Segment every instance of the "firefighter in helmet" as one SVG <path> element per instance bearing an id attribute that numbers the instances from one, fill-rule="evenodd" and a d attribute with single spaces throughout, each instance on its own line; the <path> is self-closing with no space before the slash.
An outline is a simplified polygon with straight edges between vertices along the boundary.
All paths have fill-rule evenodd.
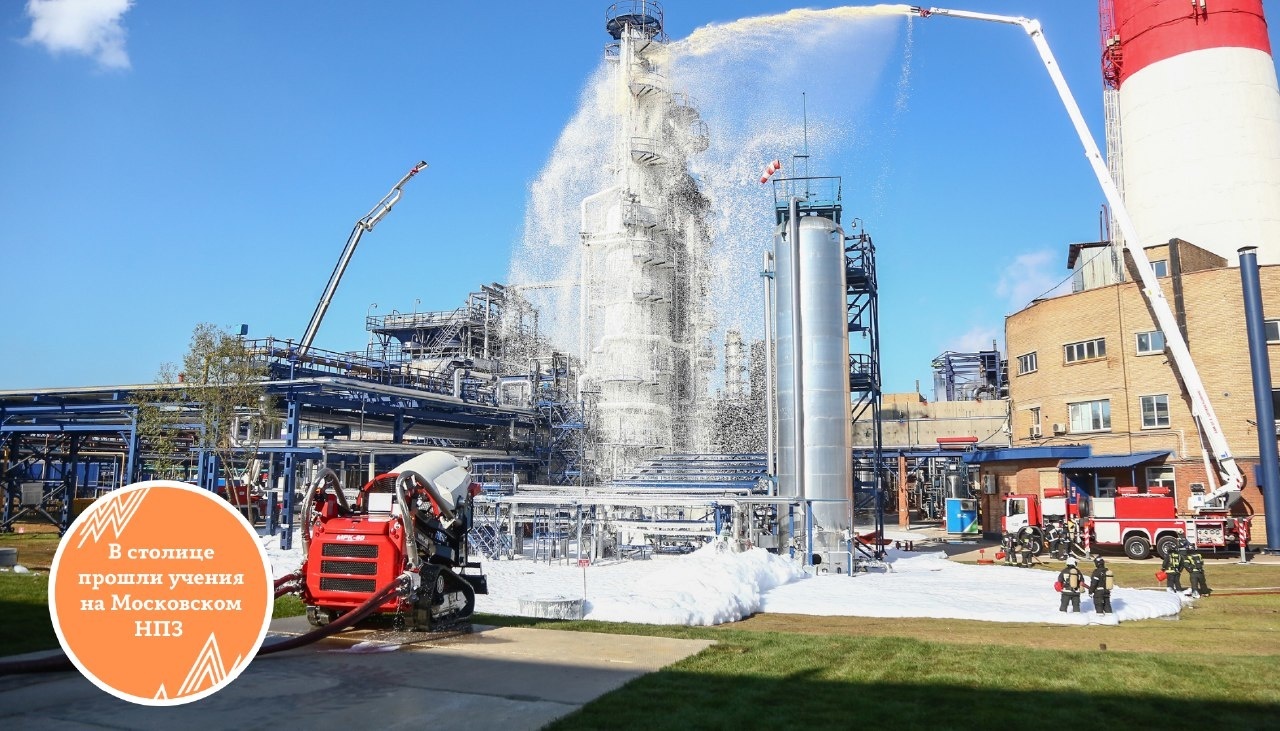
<path id="1" fill-rule="evenodd" d="M 1068 557 L 1064 568 L 1058 575 L 1057 584 L 1061 587 L 1060 612 L 1067 612 L 1070 603 L 1073 612 L 1080 613 L 1080 593 L 1084 583 L 1084 576 L 1078 568 L 1074 557 Z"/>
<path id="2" fill-rule="evenodd" d="M 1186 554 L 1185 561 L 1187 569 L 1189 573 L 1192 596 L 1207 596 L 1212 593 L 1205 580 L 1204 565 L 1202 554 L 1193 551 Z"/>
<path id="3" fill-rule="evenodd" d="M 1184 550 L 1180 547 L 1169 550 L 1162 563 L 1161 570 L 1165 573 L 1167 589 L 1174 593 L 1180 594 L 1184 591 L 1181 582 L 1181 574 L 1184 568 L 1185 554 Z"/>
<path id="4" fill-rule="evenodd" d="M 1017 538 L 1017 547 L 1019 563 L 1018 565 L 1022 567 L 1031 567 L 1033 559 L 1034 550 L 1033 548 L 1036 538 L 1033 529 L 1029 526 L 1024 526 L 1018 531 Z"/>
<path id="5" fill-rule="evenodd" d="M 1095 569 L 1092 573 L 1089 590 L 1093 598 L 1096 614 L 1108 614 L 1113 613 L 1110 599 L 1111 591 L 1114 585 L 1114 576 L 1112 571 L 1106 567 L 1105 561 L 1100 555 L 1094 558 Z"/>
<path id="6" fill-rule="evenodd" d="M 1054 521 L 1050 526 L 1047 533 L 1050 555 L 1057 560 L 1063 558 L 1064 554 L 1062 547 L 1064 536 L 1064 529 L 1061 521 Z"/>

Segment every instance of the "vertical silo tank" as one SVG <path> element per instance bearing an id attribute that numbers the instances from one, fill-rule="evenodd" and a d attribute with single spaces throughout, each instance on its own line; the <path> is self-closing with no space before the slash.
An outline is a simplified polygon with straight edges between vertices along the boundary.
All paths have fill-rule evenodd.
<path id="1" fill-rule="evenodd" d="M 1125 201 L 1144 246 L 1161 244 L 1176 236 L 1235 262 L 1239 246 L 1257 245 L 1259 264 L 1280 264 L 1280 97 L 1262 0 L 1213 0 L 1190 2 L 1151 0 L 1114 0 L 1114 18 L 1103 18 L 1104 26 L 1110 21 L 1118 53 L 1111 52 L 1118 68 L 1121 144 Z"/>
<path id="2" fill-rule="evenodd" d="M 793 377 L 791 307 L 799 306 L 801 315 L 804 463 L 804 489 L 807 498 L 841 501 L 814 505 L 815 524 L 827 530 L 840 530 L 849 527 L 851 441 L 848 338 L 846 300 L 846 272 L 843 234 L 835 222 L 821 216 L 800 217 L 800 281 L 798 302 L 791 289 L 792 264 L 786 225 L 776 238 L 779 437 L 779 479 L 782 495 L 796 495 L 793 421 L 795 391 Z"/>

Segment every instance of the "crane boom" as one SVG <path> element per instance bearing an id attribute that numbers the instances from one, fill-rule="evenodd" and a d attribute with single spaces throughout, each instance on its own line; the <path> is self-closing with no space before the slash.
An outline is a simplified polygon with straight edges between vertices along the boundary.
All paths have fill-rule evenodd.
<path id="1" fill-rule="evenodd" d="M 1223 484 L 1202 496 L 1193 496 L 1190 506 L 1194 509 L 1218 506 L 1229 506 L 1237 500 L 1244 482 L 1244 476 L 1236 462 L 1181 331 L 1145 252 L 1131 217 L 1074 97 L 1048 44 L 1039 21 L 1027 18 L 938 8 L 917 8 L 912 9 L 922 17 L 938 15 L 1016 25 L 1024 29 L 1034 44 L 1051 78 L 1085 150 L 1086 156 L 1109 204 L 1124 238 L 1124 247 L 1131 255 L 1141 283 L 1141 289 L 1151 308 L 1190 400 L 1192 414 L 1202 438 L 1209 445 Z M 1207 478 L 1213 483 L 1211 473 Z"/>
<path id="2" fill-rule="evenodd" d="M 357 221 L 312 316 L 295 352 L 298 357 L 304 355 L 311 346 L 347 266 L 363 234 L 373 229 L 398 201 L 401 196 L 403 187 L 412 177 L 427 167 L 426 161 L 420 161 L 381 199 L 368 214 Z"/>

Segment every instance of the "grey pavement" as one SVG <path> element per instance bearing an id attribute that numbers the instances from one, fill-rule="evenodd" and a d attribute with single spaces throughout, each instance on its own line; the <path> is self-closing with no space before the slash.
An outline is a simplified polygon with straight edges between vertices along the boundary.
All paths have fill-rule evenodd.
<path id="1" fill-rule="evenodd" d="M 711 641 L 513 628 L 478 627 L 472 634 L 443 639 L 420 639 L 404 634 L 357 632 L 300 649 L 257 658 L 229 687 L 207 698 L 182 706 L 163 708 L 141 707 L 112 697 L 75 672 L 0 678 L 0 727 L 19 729 L 213 729 L 302 728 L 315 729 L 376 727 L 391 729 L 410 728 L 537 729 L 635 678 L 702 651 Z M 295 634 L 308 628 L 303 619 L 273 621 L 272 633 Z"/>

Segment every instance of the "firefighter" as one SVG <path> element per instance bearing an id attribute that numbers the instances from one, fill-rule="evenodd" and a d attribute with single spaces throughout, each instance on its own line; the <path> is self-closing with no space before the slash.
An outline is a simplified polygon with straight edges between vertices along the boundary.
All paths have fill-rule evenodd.
<path id="1" fill-rule="evenodd" d="M 1017 546 L 1019 561 L 1019 566 L 1026 568 L 1031 567 L 1033 558 L 1033 544 L 1035 539 L 1033 530 L 1028 526 L 1024 526 L 1019 531 L 1017 535 Z"/>
<path id="2" fill-rule="evenodd" d="M 1074 612 L 1080 613 L 1080 592 L 1084 584 L 1084 576 L 1077 567 L 1075 557 L 1068 557 L 1064 569 L 1059 573 L 1057 582 L 1061 587 L 1060 612 L 1067 612 L 1068 603 Z"/>
<path id="3" fill-rule="evenodd" d="M 1207 585 L 1205 578 L 1203 556 L 1198 552 L 1191 552 L 1187 554 L 1185 561 L 1189 573 L 1192 596 L 1207 596 L 1211 594 L 1211 590 Z"/>
<path id="4" fill-rule="evenodd" d="M 1063 552 L 1064 556 L 1072 556 L 1083 551 L 1080 549 L 1082 532 L 1080 523 L 1077 517 L 1071 517 L 1066 521 L 1064 529 L 1065 537 L 1063 548 Z"/>
<path id="5" fill-rule="evenodd" d="M 1100 555 L 1094 558 L 1095 568 L 1091 575 L 1091 580 L 1089 589 L 1094 601 L 1096 614 L 1108 614 L 1113 613 L 1110 600 L 1111 591 L 1114 585 L 1114 576 L 1112 571 L 1106 567 L 1105 561 Z"/>
<path id="6" fill-rule="evenodd" d="M 1017 562 L 1016 551 L 1016 541 L 1013 533 L 1005 532 L 1002 537 L 1001 542 L 1003 554 L 1006 565 L 1013 565 Z"/>
<path id="7" fill-rule="evenodd" d="M 1181 581 L 1181 576 L 1184 566 L 1184 551 L 1180 548 L 1174 550 L 1170 550 L 1162 563 L 1161 569 L 1166 575 L 1166 584 L 1169 591 L 1179 594 L 1183 592 Z"/>
<path id="8" fill-rule="evenodd" d="M 1057 560 L 1063 558 L 1062 546 L 1064 534 L 1063 525 L 1059 520 L 1051 524 L 1047 533 L 1050 555 Z"/>

